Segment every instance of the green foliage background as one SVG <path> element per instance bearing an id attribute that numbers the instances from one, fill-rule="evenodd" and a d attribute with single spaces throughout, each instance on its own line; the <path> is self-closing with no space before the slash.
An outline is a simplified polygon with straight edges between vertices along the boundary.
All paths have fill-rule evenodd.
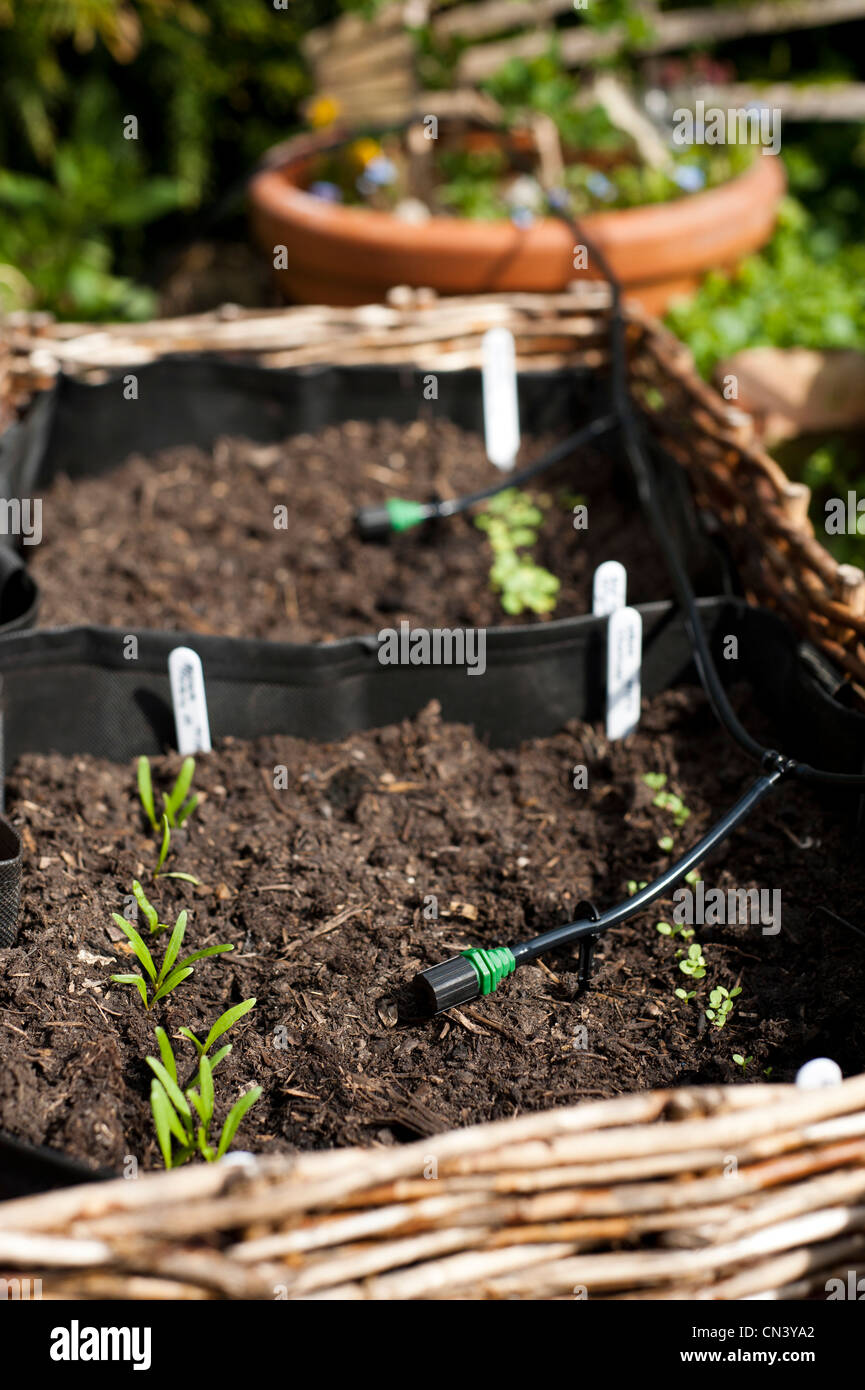
<path id="1" fill-rule="evenodd" d="M 192 213 L 247 172 L 261 152 L 297 124 L 297 104 L 309 89 L 299 44 L 304 33 L 338 13 L 337 0 L 287 0 L 287 9 L 274 9 L 273 0 L 0 0 L 0 308 L 45 307 L 71 318 L 146 317 L 154 310 L 153 295 L 135 281 L 145 270 L 162 236 L 146 230 L 169 213 Z M 138 118 L 138 140 L 124 138 L 124 116 Z"/>

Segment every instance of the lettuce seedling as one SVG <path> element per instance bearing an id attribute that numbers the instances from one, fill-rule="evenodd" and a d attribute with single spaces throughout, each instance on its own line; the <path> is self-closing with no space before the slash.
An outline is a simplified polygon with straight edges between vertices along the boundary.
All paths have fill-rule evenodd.
<path id="1" fill-rule="evenodd" d="M 147 1062 L 154 1074 L 150 1099 L 158 1143 L 167 1169 L 181 1165 L 197 1152 L 209 1163 L 221 1158 L 228 1149 L 244 1116 L 262 1094 L 261 1086 L 254 1086 L 244 1093 L 230 1110 L 215 1146 L 210 1136 L 215 1107 L 214 1071 L 232 1049 L 230 1044 L 223 1045 L 212 1057 L 208 1055 L 213 1044 L 256 1004 L 254 997 L 227 1011 L 214 1023 L 203 1045 L 187 1027 L 180 1030 L 183 1036 L 193 1041 L 198 1053 L 198 1067 L 190 1082 L 184 1088 L 179 1084 L 176 1059 L 168 1037 L 162 1027 L 155 1030 L 161 1058 L 148 1057 Z M 175 1151 L 172 1140 L 179 1146 Z"/>
<path id="2" fill-rule="evenodd" d="M 134 926 L 116 912 L 112 914 L 113 919 L 126 935 L 145 974 L 111 975 L 112 982 L 132 985 L 138 990 L 145 1008 L 149 1010 L 156 1002 L 165 997 L 193 973 L 192 964 L 200 959 L 233 950 L 233 945 L 229 944 L 208 947 L 193 953 L 178 962 L 178 957 L 187 925 L 187 913 L 184 909 L 179 915 L 158 971 L 148 947 Z M 151 994 L 148 998 L 148 981 Z"/>
<path id="3" fill-rule="evenodd" d="M 493 553 L 490 581 L 492 588 L 501 594 L 501 604 L 504 611 L 516 615 L 527 609 L 540 614 L 554 610 L 560 581 L 548 571 L 537 565 L 528 556 L 519 553 L 519 549 L 534 545 L 538 538 L 538 528 L 543 520 L 543 514 L 528 495 L 514 488 L 508 488 L 495 495 L 475 520 L 475 525 L 486 534 Z"/>
<path id="4" fill-rule="evenodd" d="M 742 991 L 741 987 L 736 987 L 729 991 L 722 987 L 715 987 L 710 992 L 709 1001 L 710 1007 L 705 1010 L 705 1016 L 717 1028 L 724 1027 L 733 1009 L 733 1001 Z"/>

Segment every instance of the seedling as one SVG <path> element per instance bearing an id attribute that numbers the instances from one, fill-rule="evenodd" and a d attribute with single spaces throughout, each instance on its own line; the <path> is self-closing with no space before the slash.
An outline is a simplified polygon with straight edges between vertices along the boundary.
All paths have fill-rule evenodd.
<path id="1" fill-rule="evenodd" d="M 658 792 L 666 785 L 667 779 L 666 774 L 660 773 L 645 773 L 642 778 L 643 783 L 652 790 Z"/>
<path id="2" fill-rule="evenodd" d="M 667 835 L 659 839 L 657 843 L 659 848 L 666 853 L 672 852 L 674 845 L 673 836 Z"/>
<path id="3" fill-rule="evenodd" d="M 676 997 L 684 1001 L 688 1002 L 694 998 L 696 994 L 696 990 L 688 991 L 680 987 L 677 987 L 674 992 Z"/>
<path id="4" fill-rule="evenodd" d="M 163 820 L 167 820 L 169 828 L 179 827 L 192 815 L 200 800 L 196 794 L 187 800 L 195 770 L 195 760 L 191 756 L 185 759 L 170 794 L 163 793 L 164 815 L 159 819 L 156 813 L 150 765 L 149 760 L 143 756 L 138 759 L 137 778 L 139 796 L 144 810 L 154 830 L 160 830 Z"/>
<path id="5" fill-rule="evenodd" d="M 689 818 L 691 813 L 677 794 L 661 790 L 653 797 L 653 806 L 670 811 L 673 816 L 674 822 L 677 828 L 681 828 Z"/>
<path id="6" fill-rule="evenodd" d="M 738 1053 L 733 1053 L 732 1058 L 733 1062 L 745 1069 L 754 1059 L 753 1055 L 746 1057 Z"/>
<path id="7" fill-rule="evenodd" d="M 200 880 L 191 874 L 179 871 L 163 871 L 162 867 L 166 860 L 169 851 L 171 835 L 167 813 L 162 816 L 162 837 L 157 865 L 154 874 L 154 878 L 168 878 L 188 882 L 196 886 L 200 885 Z"/>
<path id="8" fill-rule="evenodd" d="M 679 961 L 679 970 L 694 980 L 704 979 L 706 972 L 706 962 L 699 943 L 692 943 L 689 947 L 687 956 Z"/>
<path id="9" fill-rule="evenodd" d="M 164 998 L 193 973 L 192 964 L 200 959 L 233 950 L 233 946 L 229 944 L 208 947 L 193 953 L 178 962 L 178 957 L 187 925 L 187 911 L 179 913 L 161 964 L 158 971 L 148 947 L 134 926 L 116 912 L 112 914 L 113 919 L 126 935 L 145 974 L 111 975 L 112 982 L 132 985 L 137 988 L 145 1008 L 149 1010 L 155 1003 Z M 148 981 L 151 994 L 148 998 Z M 164 924 L 157 923 L 157 929 Z"/>
<path id="10" fill-rule="evenodd" d="M 231 1044 L 222 1045 L 212 1057 L 208 1055 L 213 1044 L 256 1004 L 253 997 L 225 1012 L 212 1026 L 203 1045 L 187 1027 L 179 1032 L 194 1043 L 198 1054 L 198 1066 L 190 1082 L 184 1088 L 179 1084 L 176 1059 L 167 1034 L 159 1027 L 155 1029 L 161 1060 L 148 1056 L 147 1061 L 154 1075 L 151 1087 L 150 1099 L 158 1143 L 167 1169 L 180 1166 L 197 1152 L 209 1163 L 221 1158 L 228 1149 L 244 1116 L 262 1093 L 261 1086 L 254 1086 L 240 1097 L 229 1112 L 215 1147 L 210 1138 L 215 1106 L 213 1075 L 220 1062 L 232 1051 Z M 176 1141 L 180 1147 L 174 1151 L 172 1141 Z"/>
<path id="11" fill-rule="evenodd" d="M 149 901 L 146 896 L 139 881 L 133 879 L 133 894 L 140 910 L 148 926 L 151 935 L 157 934 L 168 929 L 168 924 L 160 922 L 157 911 Z"/>
<path id="12" fill-rule="evenodd" d="M 742 992 L 741 987 L 735 987 L 731 992 L 722 987 L 716 987 L 710 991 L 709 1001 L 710 1007 L 705 1010 L 705 1016 L 718 1028 L 724 1027 L 733 1008 L 733 1000 Z"/>
<path id="13" fill-rule="evenodd" d="M 665 921 L 661 921 L 656 924 L 656 929 L 661 936 L 671 937 L 680 936 L 687 941 L 694 935 L 694 928 L 686 925 L 677 926 L 673 926 Z"/>
<path id="14" fill-rule="evenodd" d="M 627 886 L 628 896 L 634 896 L 639 891 L 647 887 L 647 881 L 628 880 Z"/>
<path id="15" fill-rule="evenodd" d="M 543 514 L 528 495 L 515 488 L 507 488 L 492 497 L 483 512 L 475 518 L 475 525 L 486 533 L 494 556 L 490 574 L 491 587 L 501 594 L 501 605 L 505 612 L 517 615 L 527 609 L 539 614 L 553 611 L 561 581 L 518 550 L 536 544 Z"/>

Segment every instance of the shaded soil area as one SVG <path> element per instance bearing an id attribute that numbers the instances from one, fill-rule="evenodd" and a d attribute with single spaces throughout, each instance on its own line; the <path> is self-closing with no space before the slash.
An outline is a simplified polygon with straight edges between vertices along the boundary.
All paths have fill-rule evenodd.
<path id="1" fill-rule="evenodd" d="M 264 448 L 236 438 L 221 440 L 211 453 L 187 447 L 168 450 L 152 459 L 134 456 L 108 475 L 75 480 L 59 477 L 43 497 L 43 542 L 31 558 L 32 569 L 44 596 L 39 621 L 46 626 L 90 623 L 298 641 L 326 640 L 393 627 L 404 619 L 421 626 L 480 626 L 543 621 L 530 612 L 508 618 L 488 584 L 491 556 L 486 536 L 464 515 L 395 537 L 386 545 L 364 543 L 353 533 L 356 507 L 398 496 L 423 501 L 465 495 L 501 477 L 486 458 L 482 438 L 444 420 L 409 424 L 348 422 Z M 585 448 L 530 491 L 545 515 L 532 558 L 562 582 L 553 618 L 590 612 L 592 574 L 600 561 L 619 558 L 630 570 L 630 603 L 662 598 L 670 594 L 664 563 L 640 514 L 625 499 L 609 458 Z M 574 530 L 572 502 L 577 494 L 588 506 L 588 529 Z M 530 462 L 554 441 L 524 439 L 521 462 Z"/>
<path id="2" fill-rule="evenodd" d="M 655 699 L 629 742 L 609 745 L 597 728 L 579 724 L 515 750 L 490 749 L 467 728 L 442 723 L 434 705 L 413 720 L 322 746 L 286 738 L 222 743 L 195 771 L 201 805 L 174 846 L 169 866 L 198 876 L 201 887 L 151 877 L 157 851 L 135 797 L 135 770 L 87 757 L 26 756 L 11 777 L 7 804 L 24 840 L 25 905 L 19 943 L 0 953 L 0 1128 L 102 1165 L 159 1163 L 147 1098 L 154 1025 L 164 1025 L 183 1064 L 193 1059 L 179 1027 L 203 1033 L 223 1010 L 253 995 L 259 1002 L 233 1033 L 234 1050 L 216 1072 L 219 1118 L 253 1080 L 265 1092 L 241 1127 L 239 1146 L 259 1151 L 398 1141 L 455 1126 L 637 1089 L 691 1083 L 789 1079 L 807 1058 L 828 1053 L 851 1073 L 865 1060 L 865 940 L 817 912 L 822 905 L 855 920 L 865 891 L 865 867 L 850 833 L 795 787 L 776 793 L 705 867 L 706 887 L 781 890 L 781 931 L 772 936 L 749 924 L 698 926 L 707 976 L 690 983 L 677 966 L 681 939 L 659 935 L 656 921 L 672 920 L 670 905 L 656 906 L 601 939 L 593 991 L 578 994 L 575 953 L 563 952 L 516 971 L 495 995 L 431 1020 L 418 1017 L 409 985 L 417 971 L 466 947 L 514 942 L 569 919 L 581 898 L 607 907 L 626 896 L 628 880 L 650 879 L 668 862 L 667 835 L 683 850 L 739 795 L 752 773 L 715 727 L 701 694 L 685 689 Z M 123 910 L 137 874 L 166 922 L 189 908 L 188 950 L 230 941 L 233 953 L 200 962 L 193 977 L 146 1014 L 135 991 L 108 981 L 136 965 L 109 914 Z M 704 1018 L 710 988 L 743 989 L 723 1030 Z M 661 772 L 690 813 L 681 829 L 643 778 Z M 153 762 L 155 785 L 168 787 L 178 760 Z M 572 786 L 577 765 L 588 768 L 587 789 Z M 689 1002 L 674 995 L 681 985 L 698 992 Z"/>

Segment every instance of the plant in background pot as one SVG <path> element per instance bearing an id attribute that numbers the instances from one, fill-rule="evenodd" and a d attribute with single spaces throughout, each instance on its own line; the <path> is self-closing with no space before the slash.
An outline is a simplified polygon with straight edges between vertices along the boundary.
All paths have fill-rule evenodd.
<path id="1" fill-rule="evenodd" d="M 573 234 L 556 211 L 586 219 L 586 232 L 602 249 L 627 288 L 652 312 L 662 311 L 674 294 L 693 289 L 707 269 L 732 265 L 768 240 L 785 183 L 779 159 L 758 156 L 749 144 L 669 146 L 644 118 L 613 120 L 617 104 L 636 111 L 622 87 L 609 78 L 616 100 L 585 98 L 575 79 L 550 55 L 529 61 L 510 60 L 489 83 L 480 106 L 491 118 L 483 129 L 476 120 L 425 116 L 390 134 L 326 130 L 289 142 L 250 184 L 252 227 L 258 242 L 274 259 L 278 282 L 288 297 L 304 302 L 359 303 L 380 299 L 393 284 L 429 286 L 443 293 L 561 290 L 580 273 L 593 274 L 575 253 Z M 430 91 L 428 105 L 435 113 L 438 94 Z"/>

